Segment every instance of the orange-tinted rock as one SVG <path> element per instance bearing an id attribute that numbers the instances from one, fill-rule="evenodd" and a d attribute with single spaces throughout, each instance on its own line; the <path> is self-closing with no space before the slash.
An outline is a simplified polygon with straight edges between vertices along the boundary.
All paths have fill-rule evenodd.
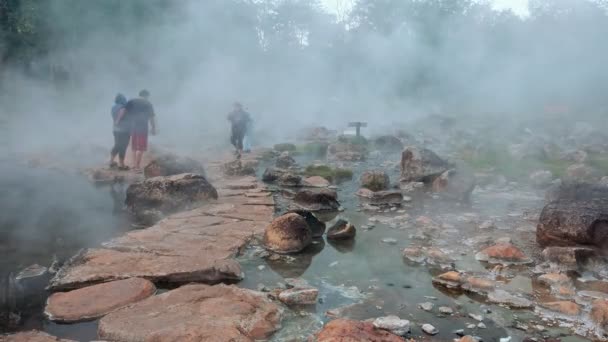
<path id="1" fill-rule="evenodd" d="M 463 285 L 463 288 L 467 290 L 474 291 L 488 291 L 492 290 L 496 287 L 496 283 L 492 280 L 484 278 L 474 277 L 468 277 Z"/>
<path id="2" fill-rule="evenodd" d="M 33 330 L 35 331 L 21 332 L 14 334 L 4 336 L 0 336 L 0 341 L 3 342 L 76 342 L 72 340 L 61 339 L 43 332 L 37 331 Z"/>
<path id="3" fill-rule="evenodd" d="M 268 299 L 261 293 L 232 286 L 218 285 L 214 286 L 202 285 L 187 285 L 179 288 L 147 299 L 111 313 L 100 320 L 98 330 L 99 338 L 115 341 L 133 342 L 138 341 L 214 341 L 220 336 L 222 341 L 250 341 L 269 338 L 280 326 L 282 311 L 280 307 Z"/>
<path id="4" fill-rule="evenodd" d="M 478 342 L 478 340 L 473 337 L 469 335 L 463 337 L 458 341 L 461 342 Z"/>
<path id="5" fill-rule="evenodd" d="M 327 234 L 327 238 L 333 240 L 346 240 L 353 239 L 356 235 L 356 228 L 351 224 L 346 221 L 342 220 L 338 220 L 333 226 L 328 229 Z"/>
<path id="6" fill-rule="evenodd" d="M 255 234 L 261 234 L 272 216 L 273 208 L 268 206 L 254 205 L 236 205 L 223 203 L 205 205 L 193 210 L 176 214 L 147 229 L 133 231 L 104 244 L 104 248 L 88 250 L 70 260 L 56 275 L 52 280 L 50 286 L 52 290 L 68 290 L 103 282 L 136 277 L 140 277 L 154 281 L 178 284 L 193 282 L 214 283 L 225 281 L 241 280 L 242 274 L 240 266 L 234 258 Z"/>
<path id="7" fill-rule="evenodd" d="M 155 286 L 149 281 L 141 278 L 130 278 L 91 286 L 72 291 L 55 293 L 48 298 L 45 314 L 52 320 L 62 322 L 74 322 L 93 319 L 103 316 L 108 313 L 124 306 L 144 299 L 154 294 L 156 290 Z"/>
<path id="8" fill-rule="evenodd" d="M 330 186 L 331 184 L 329 181 L 322 177 L 318 176 L 312 176 L 314 177 L 309 177 L 304 179 L 304 184 L 307 186 L 323 188 Z"/>
<path id="9" fill-rule="evenodd" d="M 580 306 L 574 302 L 566 301 L 560 301 L 556 302 L 541 303 L 540 306 L 546 309 L 564 314 L 568 315 L 575 316 L 579 315 L 580 311 Z"/>
<path id="10" fill-rule="evenodd" d="M 538 277 L 538 281 L 542 284 L 547 286 L 560 285 L 564 285 L 570 283 L 570 280 L 567 275 L 563 274 L 555 273 L 547 273 L 549 274 L 544 274 Z"/>
<path id="11" fill-rule="evenodd" d="M 457 289 L 455 288 L 460 288 L 462 280 L 462 275 L 457 272 L 453 271 L 449 271 L 449 272 L 444 273 L 434 278 L 433 278 L 432 282 L 435 284 L 444 286 L 448 288 Z"/>
<path id="12" fill-rule="evenodd" d="M 593 301 L 590 315 L 593 322 L 604 329 L 608 329 L 608 300 L 602 299 L 598 299 Z"/>
<path id="13" fill-rule="evenodd" d="M 525 262 L 529 260 L 521 250 L 515 246 L 509 243 L 501 243 L 489 247 L 476 254 L 476 259 L 482 261 L 486 261 L 490 262 L 495 261 L 518 262 Z"/>
<path id="14" fill-rule="evenodd" d="M 274 219 L 270 225 L 266 228 L 264 236 L 264 246 L 269 250 L 279 253 L 296 253 L 301 251 L 311 243 L 312 239 L 312 232 L 304 218 L 296 213 L 289 213 Z"/>
<path id="15" fill-rule="evenodd" d="M 316 339 L 317 342 L 355 342 L 359 341 L 372 342 L 404 342 L 404 339 L 385 330 L 376 329 L 372 323 L 343 319 L 337 319 L 326 324 L 322 330 L 317 334 Z"/>

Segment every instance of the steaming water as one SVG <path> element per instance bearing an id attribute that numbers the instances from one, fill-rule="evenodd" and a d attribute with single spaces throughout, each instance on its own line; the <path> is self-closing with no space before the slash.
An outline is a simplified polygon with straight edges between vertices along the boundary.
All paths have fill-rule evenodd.
<path id="1" fill-rule="evenodd" d="M 4 164 L 5 168 L 0 184 L 3 194 L 0 198 L 0 207 L 2 211 L 0 218 L 0 273 L 2 277 L 0 284 L 2 294 L 15 293 L 14 284 L 7 280 L 26 267 L 36 263 L 49 268 L 54 259 L 63 260 L 73 255 L 81 248 L 94 246 L 128 229 L 129 224 L 122 214 L 122 204 L 124 200 L 124 189 L 118 187 L 97 189 L 83 177 L 68 172 L 37 169 L 19 165 L 15 160 Z M 21 322 L 9 329 L 43 329 L 46 324 L 42 317 L 42 306 L 46 297 L 45 293 L 35 294 L 30 297 L 22 297 L 17 293 L 17 300 L 10 302 L 0 296 L 0 317 L 4 317 L 8 312 L 21 312 Z M 6 322 L 2 321 L 0 327 L 2 331 L 7 330 Z"/>
<path id="2" fill-rule="evenodd" d="M 502 337 L 512 336 L 514 341 L 523 340 L 524 332 L 512 328 L 515 322 L 541 321 L 531 311 L 511 310 L 485 303 L 481 297 L 448 292 L 432 285 L 431 278 L 442 272 L 440 268 L 403 262 L 401 250 L 408 245 L 431 245 L 440 248 L 456 259 L 455 265 L 458 270 L 489 272 L 473 258 L 477 248 L 467 245 L 479 220 L 494 216 L 501 229 L 521 229 L 530 224 L 520 217 L 524 210 L 539 208 L 543 200 L 536 194 L 509 188 L 504 191 L 484 190 L 474 192 L 472 205 L 468 207 L 434 200 L 416 200 L 402 212 L 373 213 L 357 211 L 358 201 L 354 195 L 358 177 L 365 167 L 382 164 L 383 160 L 373 160 L 365 164 L 351 165 L 355 172 L 354 180 L 340 185 L 339 199 L 346 210 L 328 224 L 343 217 L 359 228 L 354 243 L 335 243 L 318 240 L 303 253 L 285 261 L 272 261 L 258 257 L 259 246 L 250 246 L 240 258 L 246 277 L 238 286 L 255 289 L 262 285 L 271 289 L 288 278 L 301 277 L 320 290 L 319 303 L 312 307 L 296 308 L 288 313 L 281 330 L 273 337 L 273 341 L 300 340 L 319 330 L 328 319 L 324 312 L 352 305 L 345 313 L 354 319 L 366 319 L 393 314 L 412 321 L 412 336 L 425 336 L 419 327 L 425 323 L 433 324 L 441 332 L 435 337 L 441 340 L 452 340 L 455 330 L 464 328 L 466 333 L 482 337 L 486 341 L 497 341 Z M 28 191 L 32 194 L 12 212 L 31 214 L 16 215 L 13 226 L 3 223 L 3 232 L 12 234 L 2 248 L 12 248 L 11 257 L 2 264 L 3 272 L 12 272 L 35 262 L 47 266 L 53 254 L 69 257 L 80 247 L 96 245 L 125 229 L 125 221 L 116 215 L 122 204 L 122 192 L 112 194 L 108 188 L 95 189 L 84 180 L 57 174 L 52 175 L 36 170 L 27 170 L 18 178 L 11 181 L 15 191 Z M 50 323 L 42 318 L 42 306 L 33 306 L 23 313 L 24 319 L 18 329 L 41 329 L 58 336 L 83 341 L 96 339 L 97 321 L 68 325 Z M 429 241 L 421 241 L 412 220 L 423 214 L 447 225 Z M 514 291 L 532 294 L 530 278 L 523 274 L 506 285 Z M 534 244 L 529 227 L 518 234 L 507 232 L 506 236 L 522 236 L 516 243 L 523 246 Z M 466 329 L 466 325 L 479 323 L 468 317 L 469 313 L 483 315 L 486 329 Z M 440 318 L 437 313 L 439 306 L 448 306 L 461 314 Z M 15 231 L 36 227 L 37 235 L 29 233 L 24 236 L 37 239 L 20 239 Z M 389 224 L 377 222 L 372 230 L 362 229 L 374 215 Z M 548 336 L 568 336 L 568 329 L 554 329 L 544 333 Z M 411 219 L 395 224 L 383 219 L 409 214 Z M 420 310 L 418 303 L 429 302 L 434 304 L 433 314 Z M 5 206 L 16 206 L 10 197 L 3 199 Z M 397 168 L 389 168 L 393 180 L 397 179 Z M 388 244 L 381 241 L 392 237 L 398 243 Z M 46 220 L 41 219 L 50 209 L 52 214 Z M 300 165 L 306 165 L 310 160 L 299 159 Z M 574 337 L 568 337 L 567 341 L 583 341 Z M 398 160 L 398 156 L 385 156 L 390 160 Z M 500 229 L 492 238 L 500 238 Z M 59 228 L 55 233 L 51 234 L 52 228 Z"/>

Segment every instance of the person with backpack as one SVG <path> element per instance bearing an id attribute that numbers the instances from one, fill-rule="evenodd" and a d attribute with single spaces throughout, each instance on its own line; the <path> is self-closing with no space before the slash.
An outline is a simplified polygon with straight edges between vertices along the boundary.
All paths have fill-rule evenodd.
<path id="1" fill-rule="evenodd" d="M 125 95 L 118 93 L 115 98 L 114 104 L 111 110 L 111 114 L 113 121 L 113 125 L 114 145 L 111 151 L 110 168 L 118 167 L 121 170 L 128 170 L 128 167 L 124 164 L 126 151 L 128 146 L 131 134 L 131 124 L 125 108 L 127 103 Z M 114 162 L 117 155 L 119 158 L 119 163 Z"/>
<path id="2" fill-rule="evenodd" d="M 251 119 L 250 114 L 245 111 L 241 103 L 235 101 L 233 111 L 228 114 L 228 119 L 231 123 L 231 141 L 232 145 L 236 148 L 236 153 L 239 157 L 243 150 L 243 140 L 247 131 L 247 128 L 250 123 Z"/>

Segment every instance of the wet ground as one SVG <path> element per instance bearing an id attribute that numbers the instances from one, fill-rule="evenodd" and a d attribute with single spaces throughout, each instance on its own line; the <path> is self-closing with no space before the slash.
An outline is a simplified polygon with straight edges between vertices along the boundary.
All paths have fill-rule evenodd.
<path id="1" fill-rule="evenodd" d="M 328 226 L 340 217 L 357 226 L 357 238 L 351 243 L 334 243 L 319 239 L 302 254 L 276 261 L 260 258 L 260 246 L 252 245 L 240 258 L 246 278 L 238 285 L 253 289 L 272 288 L 289 278 L 301 277 L 320 289 L 319 302 L 315 307 L 295 308 L 283 322 L 283 328 L 273 337 L 273 341 L 302 340 L 319 329 L 329 318 L 325 312 L 341 310 L 343 315 L 360 320 L 393 314 L 412 321 L 412 337 L 426 339 L 419 326 L 425 323 L 433 324 L 439 331 L 434 340 L 450 341 L 457 336 L 453 332 L 463 328 L 466 334 L 482 337 L 484 341 L 496 341 L 511 335 L 513 341 L 521 341 L 524 336 L 559 337 L 564 341 L 585 341 L 572 336 L 568 328 L 549 328 L 550 322 L 544 321 L 529 310 L 512 310 L 485 303 L 482 297 L 460 293 L 451 293 L 432 285 L 431 278 L 444 271 L 444 267 L 414 264 L 404 261 L 401 252 L 405 246 L 435 246 L 455 258 L 453 266 L 458 270 L 487 273 L 492 271 L 474 259 L 477 248 L 474 241 L 484 235 L 493 240 L 507 236 L 530 256 L 538 252 L 534 240 L 535 216 L 543 205 L 542 194 L 517 183 L 477 188 L 469 205 L 461 205 L 427 196 L 417 197 L 399 208 L 376 211 L 363 211 L 355 194 L 360 173 L 367 168 L 381 168 L 387 170 L 393 182 L 398 179 L 398 154 L 380 155 L 364 164 L 338 163 L 355 171 L 353 181 L 340 184 L 338 192 L 344 211 L 328 222 Z M 41 174 L 40 183 L 32 182 L 29 188 L 33 195 L 23 198 L 32 208 L 49 207 L 43 203 L 53 202 L 55 210 L 47 216 L 52 220 L 16 220 L 17 225 L 4 222 L 4 227 L 14 233 L 2 242 L 3 255 L 11 255 L 0 264 L 5 275 L 35 262 L 48 267 L 54 255 L 69 256 L 81 247 L 94 246 L 130 227 L 121 215 L 123 188 L 112 192 L 107 188 L 96 189 L 83 178 L 65 177 L 50 183 Z M 22 311 L 21 322 L 10 330 L 40 329 L 56 336 L 85 341 L 97 338 L 97 321 L 65 325 L 47 322 L 42 315 L 42 303 L 37 304 L 31 305 Z M 533 295 L 535 290 L 529 269 L 524 269 L 508 276 L 506 287 L 515 292 Z M 38 228 L 49 224 L 47 231 L 55 233 L 30 240 L 35 234 L 25 234 L 26 239 L 15 238 L 14 232 L 34 225 Z M 429 217 L 442 228 L 430 234 L 414 222 L 421 215 Z M 495 220 L 497 229 L 484 233 L 478 229 L 479 223 L 489 219 Z M 544 325 L 547 330 L 525 333 L 516 327 L 523 322 L 529 326 Z M 451 307 L 455 313 L 452 317 L 438 314 L 439 306 Z M 434 303 L 433 312 L 426 312 L 418 308 L 418 303 Z M 479 323 L 468 314 L 483 315 L 485 328 L 476 327 Z M 24 179 L 15 178 L 16 189 L 21 189 L 24 181 L 33 179 L 29 174 Z M 313 160 L 299 157 L 299 165 L 308 165 Z M 286 203 L 277 191 L 278 204 Z M 5 205 L 15 205 L 8 196 Z M 475 329 L 466 327 L 475 323 Z M 20 207 L 29 207 L 22 202 Z"/>

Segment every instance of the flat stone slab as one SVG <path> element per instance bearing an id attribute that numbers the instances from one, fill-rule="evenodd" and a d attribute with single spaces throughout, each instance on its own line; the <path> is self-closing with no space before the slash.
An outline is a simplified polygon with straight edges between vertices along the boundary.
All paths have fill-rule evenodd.
<path id="1" fill-rule="evenodd" d="M 196 209 L 171 216 L 146 229 L 133 231 L 103 244 L 103 248 L 89 249 L 72 258 L 57 274 L 51 281 L 49 288 L 54 291 L 75 289 L 93 284 L 136 277 L 144 278 L 157 283 L 181 284 L 191 282 L 198 282 L 213 284 L 225 281 L 234 281 L 242 279 L 242 272 L 239 264 L 233 259 L 239 252 L 255 235 L 263 233 L 266 226 L 271 219 L 274 210 L 271 206 L 261 205 L 241 205 L 227 204 L 206 205 Z"/>
<path id="2" fill-rule="evenodd" d="M 154 294 L 156 291 L 154 284 L 147 280 L 140 278 L 130 278 L 91 286 L 67 292 L 60 292 L 52 294 L 48 299 L 45 313 L 50 320 L 60 322 L 69 323 L 95 319 L 103 316 L 117 309 L 144 299 Z"/>
<path id="3" fill-rule="evenodd" d="M 0 336 L 0 342 L 76 342 L 76 341 L 64 339 L 61 339 L 46 333 L 34 330 L 35 331 L 22 332 L 10 335 Z"/>
<path id="4" fill-rule="evenodd" d="M 98 330 L 99 338 L 114 341 L 130 342 L 151 341 L 251 341 L 269 338 L 279 328 L 283 310 L 262 293 L 233 286 L 219 285 L 213 286 L 194 284 L 183 286 L 179 288 L 147 299 L 111 313 L 100 320 Z"/>

